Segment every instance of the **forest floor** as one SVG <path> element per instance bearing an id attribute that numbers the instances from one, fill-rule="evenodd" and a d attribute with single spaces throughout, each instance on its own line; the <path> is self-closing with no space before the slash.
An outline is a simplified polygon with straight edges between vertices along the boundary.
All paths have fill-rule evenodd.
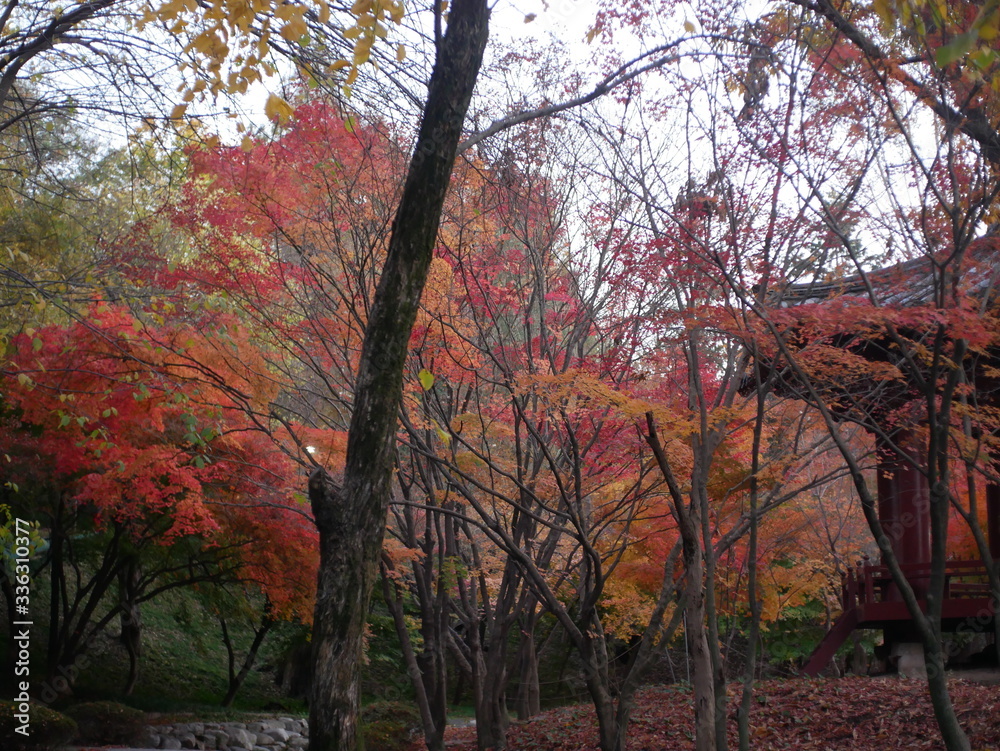
<path id="1" fill-rule="evenodd" d="M 920 751 L 943 748 L 933 715 L 925 681 L 895 678 L 848 677 L 840 679 L 796 679 L 762 682 L 755 687 L 751 723 L 751 748 L 768 750 Z M 628 734 L 628 751 L 685 751 L 693 748 L 693 713 L 689 691 L 676 687 L 647 688 L 639 693 Z M 508 735 L 508 747 L 513 751 L 598 751 L 598 737 L 592 706 L 576 705 L 548 711 L 529 721 L 513 723 Z M 950 681 L 951 696 L 962 725 L 968 733 L 973 751 L 1000 751 L 1000 684 L 966 678 Z M 450 751 L 475 751 L 475 728 L 450 728 L 445 740 Z M 730 748 L 738 748 L 735 709 L 739 701 L 740 686 L 730 686 Z"/>

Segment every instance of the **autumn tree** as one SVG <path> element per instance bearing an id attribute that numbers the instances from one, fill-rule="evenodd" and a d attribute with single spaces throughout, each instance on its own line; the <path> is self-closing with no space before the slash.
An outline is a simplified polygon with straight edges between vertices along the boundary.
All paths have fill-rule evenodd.
<path id="1" fill-rule="evenodd" d="M 16 336 L 4 361 L 3 428 L 7 457 L 5 494 L 24 515 L 45 521 L 49 541 L 41 567 L 49 572 L 48 672 L 57 676 L 86 651 L 94 637 L 117 620 L 130 661 L 129 690 L 138 677 L 141 640 L 140 605 L 167 590 L 200 582 L 241 581 L 260 588 L 272 601 L 274 617 L 292 618 L 311 607 L 310 569 L 312 532 L 305 515 L 295 508 L 289 485 L 296 475 L 285 466 L 267 466 L 262 452 L 231 402 L 164 357 L 158 338 L 180 337 L 192 351 L 206 344 L 202 334 L 185 327 L 151 328 L 121 307 L 98 303 L 84 322 L 49 326 Z M 297 538 L 295 545 L 275 545 L 275 535 Z M 229 370 L 230 382 L 239 383 L 241 375 Z"/>
<path id="2" fill-rule="evenodd" d="M 986 398 L 992 387 L 974 374 L 993 347 L 992 284 L 987 281 L 995 191 L 991 176 L 992 134 L 983 126 L 990 99 L 988 81 L 993 54 L 978 40 L 991 34 L 992 10 L 914 7 L 893 17 L 891 4 L 853 7 L 802 3 L 803 11 L 783 5 L 762 17 L 727 29 L 720 62 L 691 84 L 687 122 L 696 123 L 713 159 L 705 172 L 675 179 L 674 195 L 662 200 L 651 216 L 669 216 L 697 260 L 749 314 L 743 317 L 744 339 L 756 358 L 784 369 L 775 383 L 817 409 L 842 453 L 876 540 L 919 629 L 936 714 L 949 749 L 969 747 L 947 698 L 939 622 L 950 509 L 959 506 L 971 525 L 980 515 L 954 493 L 955 457 L 971 449 L 982 478 L 991 473 L 983 448 L 992 436 Z M 933 566 L 927 580 L 909 588 L 877 511 L 878 503 L 870 484 L 869 441 L 853 441 L 854 424 L 864 426 L 894 458 L 899 472 L 913 472 L 931 482 L 928 551 Z M 721 243 L 698 241 L 683 219 L 694 207 L 702 222 L 716 222 Z M 647 156 L 634 174 L 648 174 L 656 162 Z M 941 119 L 941 128 L 926 129 L 932 115 Z M 700 18 L 706 26 L 730 21 Z M 916 603 L 926 594 L 926 613 Z"/>
<path id="3" fill-rule="evenodd" d="M 623 380 L 629 357 L 611 353 L 611 335 L 597 332 L 591 309 L 567 260 L 564 189 L 548 179 L 543 159 L 510 158 L 541 147 L 532 128 L 507 149 L 507 160 L 460 184 L 459 200 L 448 204 L 430 288 L 443 296 L 425 300 L 414 335 L 411 385 L 404 403 L 403 423 L 407 429 L 403 493 L 408 502 L 399 511 L 401 532 L 414 528 L 414 501 L 422 501 L 427 541 L 435 524 L 453 531 L 437 535 L 437 544 L 467 571 L 450 585 L 451 606 L 462 626 L 462 638 L 452 641 L 473 683 L 480 748 L 504 744 L 508 646 L 517 633 L 519 712 L 537 711 L 538 685 L 535 633 L 541 614 L 562 597 L 580 604 L 579 618 L 588 621 L 604 603 L 603 588 L 623 550 L 613 540 L 623 540 L 648 488 L 640 463 L 621 462 L 616 439 L 635 442 L 630 422 L 601 412 L 616 407 L 601 378 Z M 583 625 L 572 627 L 588 663 L 588 683 L 599 696 L 605 732 L 614 735 L 606 637 L 595 632 L 596 647 L 587 644 Z M 582 401 L 579 409 L 558 407 L 562 399 Z M 618 487 L 623 498 L 598 500 Z M 558 605 L 563 618 L 573 624 L 565 604 Z M 415 549 L 412 531 L 400 541 Z M 432 566 L 425 551 L 420 566 Z"/>
<path id="4" fill-rule="evenodd" d="M 712 477 L 729 473 L 726 456 L 742 443 L 743 479 L 729 486 L 729 500 L 740 500 L 750 538 L 743 550 L 748 556 L 748 607 L 755 622 L 762 616 L 767 570 L 759 565 L 761 551 L 772 545 L 763 535 L 781 532 L 763 513 L 772 500 L 807 490 L 811 481 L 820 484 L 838 470 L 815 474 L 795 465 L 797 452 L 807 455 L 823 443 L 822 433 L 800 421 L 801 432 L 775 429 L 774 414 L 794 415 L 796 410 L 767 396 L 787 365 L 778 358 L 759 365 L 753 300 L 763 299 L 774 278 L 793 279 L 845 260 L 844 247 L 831 251 L 821 240 L 827 233 L 826 221 L 812 213 L 824 191 L 848 199 L 851 195 L 846 176 L 821 167 L 856 157 L 842 140 L 820 135 L 822 103 L 796 94 L 810 59 L 804 52 L 782 58 L 784 77 L 774 81 L 773 37 L 734 15 L 698 18 L 700 25 L 717 33 L 715 44 L 727 53 L 714 60 L 709 54 L 700 74 L 672 80 L 677 96 L 667 100 L 648 90 L 634 92 L 624 113 L 616 113 L 615 128 L 591 129 L 604 157 L 602 172 L 611 176 L 636 203 L 634 226 L 645 252 L 631 260 L 636 269 L 633 296 L 646 304 L 645 329 L 684 364 L 674 372 L 687 412 L 686 431 L 659 430 L 669 422 L 652 412 L 646 434 L 652 445 L 659 443 L 660 463 L 685 543 L 684 566 L 688 576 L 690 630 L 694 646 L 698 748 L 726 748 L 726 691 L 717 621 L 720 554 L 725 551 L 714 535 L 727 536 L 723 524 L 726 493 Z M 748 670 L 739 721 L 746 745 L 752 671 Z M 811 143 L 824 157 L 814 162 L 801 161 L 791 144 Z M 776 450 L 782 436 L 798 436 L 799 447 L 788 455 Z M 813 167 L 818 181 L 807 191 L 801 188 Z M 845 223 L 853 218 L 848 210 L 838 214 Z M 788 199 L 802 194 L 802 203 Z"/>

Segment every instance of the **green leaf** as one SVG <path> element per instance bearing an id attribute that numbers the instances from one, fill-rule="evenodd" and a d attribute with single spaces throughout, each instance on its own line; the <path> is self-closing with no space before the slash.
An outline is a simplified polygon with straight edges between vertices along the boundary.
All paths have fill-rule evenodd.
<path id="1" fill-rule="evenodd" d="M 971 50 L 977 39 L 978 35 L 974 29 L 955 36 L 952 41 L 936 50 L 935 55 L 936 61 L 939 66 L 946 66 L 960 59 Z"/>
<path id="2" fill-rule="evenodd" d="M 424 390 L 427 391 L 431 389 L 435 381 L 434 375 L 426 369 L 421 369 L 418 374 L 418 378 Z"/>

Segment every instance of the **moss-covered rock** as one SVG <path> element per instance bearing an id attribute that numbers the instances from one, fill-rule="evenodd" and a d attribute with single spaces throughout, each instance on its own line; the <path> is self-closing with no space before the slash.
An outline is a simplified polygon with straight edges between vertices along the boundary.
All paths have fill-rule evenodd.
<path id="1" fill-rule="evenodd" d="M 7 751 L 47 751 L 68 744 L 77 737 L 78 729 L 76 722 L 71 718 L 46 706 L 32 703 L 28 707 L 27 716 L 22 712 L 26 705 L 0 700 L 0 746 Z"/>
<path id="2" fill-rule="evenodd" d="M 407 748 L 421 731 L 421 721 L 419 711 L 412 705 L 402 702 L 389 702 L 375 702 L 362 709 L 362 731 L 364 738 L 366 751 L 396 751 Z"/>
<path id="3" fill-rule="evenodd" d="M 78 724 L 80 741 L 96 745 L 121 744 L 127 745 L 140 743 L 145 727 L 145 714 L 141 711 L 113 701 L 98 701 L 71 705 L 64 712 Z"/>

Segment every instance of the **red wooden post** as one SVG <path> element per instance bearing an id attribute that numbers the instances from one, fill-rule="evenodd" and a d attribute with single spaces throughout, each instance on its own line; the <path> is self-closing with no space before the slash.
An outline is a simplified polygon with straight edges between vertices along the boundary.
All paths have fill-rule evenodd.
<path id="1" fill-rule="evenodd" d="M 890 545 L 901 565 L 926 563 L 930 561 L 930 533 L 929 494 L 926 476 L 920 467 L 898 453 L 884 442 L 879 443 L 877 477 L 879 503 L 879 518 Z M 900 430 L 893 436 L 895 444 L 906 450 L 912 446 L 909 431 Z M 926 593 L 927 576 L 915 576 L 910 582 L 919 597 Z M 886 599 L 899 600 L 900 596 L 895 586 L 889 586 Z M 910 450 L 911 455 L 919 455 L 918 451 Z"/>

